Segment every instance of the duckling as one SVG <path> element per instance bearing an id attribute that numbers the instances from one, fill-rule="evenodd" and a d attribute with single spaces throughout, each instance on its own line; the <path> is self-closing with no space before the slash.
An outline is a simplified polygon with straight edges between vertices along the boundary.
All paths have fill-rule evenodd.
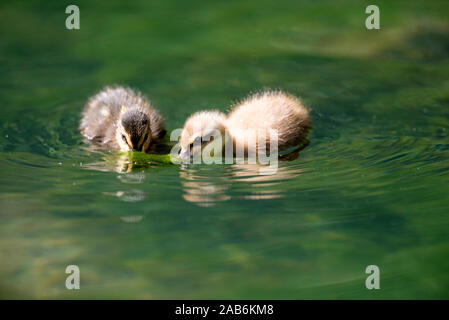
<path id="1" fill-rule="evenodd" d="M 235 106 L 227 117 L 226 126 L 234 140 L 235 145 L 243 145 L 245 150 L 248 150 L 247 140 L 245 136 L 248 132 L 259 130 L 263 132 L 267 132 L 266 139 L 266 145 L 269 146 L 269 142 L 270 136 L 268 131 L 271 129 L 277 130 L 278 146 L 278 151 L 280 152 L 305 143 L 311 125 L 308 111 L 297 97 L 280 91 L 264 91 L 249 96 Z"/>
<path id="2" fill-rule="evenodd" d="M 165 134 L 165 131 L 162 118 L 158 111 L 152 107 L 146 98 L 140 93 L 129 88 L 119 87 L 106 87 L 88 100 L 85 106 L 80 124 L 80 130 L 82 135 L 89 140 L 100 143 L 110 148 L 124 151 L 133 150 L 138 150 L 144 152 L 148 152 L 151 145 L 161 140 Z"/>
<path id="3" fill-rule="evenodd" d="M 249 96 L 236 105 L 231 111 L 227 117 L 222 113 L 217 111 L 204 111 L 198 112 L 189 117 L 185 123 L 180 139 L 181 149 L 180 158 L 188 158 L 202 149 L 195 150 L 195 145 L 204 147 L 215 129 L 225 137 L 222 141 L 224 147 L 228 134 L 233 143 L 233 151 L 235 156 L 236 150 L 242 149 L 247 153 L 249 148 L 248 141 L 248 135 L 266 131 L 266 147 L 269 151 L 270 128 L 278 131 L 278 152 L 307 143 L 307 135 L 310 128 L 309 112 L 297 97 L 280 91 L 264 91 Z M 258 139 L 254 140 L 258 149 Z"/>
<path id="4" fill-rule="evenodd" d="M 215 134 L 225 135 L 225 129 L 226 115 L 220 111 L 214 110 L 212 111 L 204 111 L 196 112 L 187 119 L 182 130 L 180 139 L 181 149 L 180 158 L 188 158 L 196 154 L 201 154 L 201 147 L 203 146 L 208 142 L 212 142 L 211 137 Z M 224 140 L 221 144 L 225 144 Z"/>

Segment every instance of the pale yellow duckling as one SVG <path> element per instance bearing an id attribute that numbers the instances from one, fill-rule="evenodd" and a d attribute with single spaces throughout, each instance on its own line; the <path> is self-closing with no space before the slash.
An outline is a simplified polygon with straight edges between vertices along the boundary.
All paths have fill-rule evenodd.
<path id="1" fill-rule="evenodd" d="M 224 148 L 227 138 L 232 139 L 234 155 L 236 151 L 242 148 L 247 152 L 249 147 L 248 140 L 251 134 L 257 135 L 261 132 L 265 132 L 266 141 L 265 145 L 269 151 L 270 129 L 277 131 L 278 147 L 278 152 L 306 143 L 310 124 L 309 112 L 303 105 L 299 99 L 292 95 L 279 91 L 264 91 L 249 96 L 234 107 L 227 117 L 223 113 L 216 111 L 204 111 L 198 112 L 189 117 L 185 123 L 181 136 L 180 142 L 182 150 L 180 154 L 180 158 L 186 158 L 200 152 L 201 148 L 215 139 L 209 139 L 218 131 L 222 136 L 221 142 Z M 258 137 L 253 140 L 256 144 L 255 149 L 258 149 Z"/>
<path id="2" fill-rule="evenodd" d="M 185 123 L 180 137 L 181 151 L 180 156 L 182 158 L 188 158 L 194 154 L 201 154 L 201 149 L 206 144 L 215 141 L 211 138 L 218 133 L 223 136 L 225 136 L 226 126 L 225 128 L 226 115 L 218 111 L 201 111 L 195 113 L 188 118 Z M 221 141 L 222 146 L 224 146 L 225 140 Z"/>
<path id="3" fill-rule="evenodd" d="M 152 107 L 148 101 L 140 92 L 134 91 L 128 88 L 118 87 L 107 87 L 98 93 L 90 98 L 85 106 L 80 124 L 80 130 L 83 136 L 88 139 L 102 144 L 110 148 L 124 151 L 133 150 L 137 150 L 147 152 L 152 144 L 157 142 L 164 136 L 165 132 L 162 118 L 157 110 Z"/>

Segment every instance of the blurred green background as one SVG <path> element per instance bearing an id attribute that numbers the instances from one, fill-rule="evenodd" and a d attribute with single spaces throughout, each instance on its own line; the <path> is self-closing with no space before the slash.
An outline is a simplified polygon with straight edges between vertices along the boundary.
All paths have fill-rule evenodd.
<path id="1" fill-rule="evenodd" d="M 414 299 L 449 299 L 449 78 L 449 1 L 338 1 L 177 1 L 57 1 L 1 1 L 0 11 L 0 298 L 29 298 L 262 299 Z M 87 98 L 107 84 L 129 85 L 142 91 L 164 115 L 168 129 L 179 128 L 190 113 L 209 108 L 228 110 L 231 103 L 261 88 L 280 88 L 301 97 L 312 111 L 313 125 L 309 145 L 295 161 L 283 162 L 275 176 L 260 177 L 255 166 L 170 166 L 151 159 L 131 165 L 129 158 L 85 146 L 77 129 L 80 113 Z M 71 292 L 65 288 L 65 268 L 72 263 L 81 269 L 81 290 Z M 80 6 L 81 30 L 65 29 L 65 7 L 71 3 Z M 365 289 L 365 267 L 372 264 L 378 265 L 381 273 L 380 290 Z M 365 8 L 370 4 L 379 5 L 381 30 L 365 29 Z"/>

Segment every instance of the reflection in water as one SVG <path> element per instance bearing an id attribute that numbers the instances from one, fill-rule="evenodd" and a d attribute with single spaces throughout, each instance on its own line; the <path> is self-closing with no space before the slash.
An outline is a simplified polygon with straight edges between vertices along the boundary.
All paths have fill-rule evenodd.
<path id="1" fill-rule="evenodd" d="M 145 194 L 146 193 L 141 190 L 134 189 L 126 191 L 108 192 L 103 192 L 104 195 L 113 196 L 114 196 L 125 202 L 136 202 L 143 201 L 145 198 Z M 143 219 L 144 215 L 128 215 L 126 216 L 121 216 L 120 218 L 123 222 L 130 223 L 135 223 L 139 222 Z"/>
<path id="2" fill-rule="evenodd" d="M 90 153 L 100 153 L 102 156 L 101 161 L 89 163 L 83 167 L 87 169 L 105 172 L 115 172 L 120 173 L 116 176 L 120 181 L 126 184 L 141 184 L 145 178 L 145 172 L 132 172 L 134 169 L 152 165 L 151 163 L 146 161 L 147 159 L 140 157 L 136 158 L 134 153 L 109 153 L 105 154 L 103 149 L 100 149 L 94 145 L 90 145 L 85 149 Z M 143 191 L 138 189 L 132 189 L 128 190 L 121 190 L 114 192 L 103 192 L 104 195 L 116 197 L 125 202 L 139 202 L 145 200 L 147 194 Z M 142 215 L 128 215 L 126 216 L 121 216 L 120 220 L 126 223 L 138 223 L 145 217 Z"/>
<path id="3" fill-rule="evenodd" d="M 279 167 L 276 173 L 271 175 L 260 175 L 260 165 L 233 165 L 233 175 L 235 181 L 251 183 L 249 184 L 247 193 L 241 196 L 244 198 L 254 200 L 283 198 L 287 189 L 281 186 L 286 183 L 286 181 L 298 176 L 303 172 L 299 168 L 292 166 Z"/>
<path id="4" fill-rule="evenodd" d="M 133 190 L 123 191 L 118 191 L 114 193 L 109 192 L 105 192 L 102 194 L 113 196 L 115 196 L 122 200 L 126 202 L 136 202 L 141 201 L 145 199 L 145 194 L 143 191 L 135 189 L 131 189 Z"/>
<path id="5" fill-rule="evenodd" d="M 145 217 L 142 215 L 129 215 L 131 216 L 126 216 L 120 217 L 121 220 L 127 223 L 137 223 L 141 221 Z"/>
<path id="6" fill-rule="evenodd" d="M 233 183 L 238 191 L 235 197 L 253 200 L 282 198 L 286 189 L 282 187 L 283 182 L 301 175 L 301 170 L 294 166 L 289 166 L 279 167 L 276 173 L 269 175 L 261 175 L 260 170 L 263 166 L 256 164 L 236 164 L 231 166 L 225 165 L 221 167 L 201 165 L 184 165 L 180 167 L 180 173 L 181 183 L 184 191 L 183 198 L 187 201 L 195 203 L 200 206 L 213 206 L 217 203 L 231 199 L 231 195 L 228 191 Z"/>
<path id="7" fill-rule="evenodd" d="M 181 165 L 179 173 L 181 179 L 181 183 L 184 191 L 183 197 L 186 201 L 193 202 L 200 206 L 207 207 L 215 205 L 216 202 L 225 201 L 232 198 L 226 193 L 230 185 L 230 181 L 225 174 L 217 175 L 217 172 L 226 172 L 226 165 L 220 168 L 215 166 L 195 166 Z"/>
<path id="8" fill-rule="evenodd" d="M 123 183 L 132 184 L 141 184 L 145 178 L 145 174 L 142 172 L 138 173 L 130 173 L 118 175 L 117 178 L 121 180 Z"/>
<path id="9" fill-rule="evenodd" d="M 115 171 L 119 173 L 130 172 L 132 171 L 133 166 L 133 162 L 129 155 L 125 154 L 122 155 L 120 155 L 116 160 L 115 166 Z"/>
<path id="10" fill-rule="evenodd" d="M 129 152 L 125 153 L 121 152 L 105 152 L 105 150 L 95 145 L 89 145 L 83 149 L 87 151 L 89 156 L 96 155 L 100 155 L 99 161 L 92 162 L 84 165 L 86 169 L 106 172 L 129 173 L 136 169 L 143 169 L 151 167 L 160 166 L 172 165 L 169 154 L 148 154 L 140 152 Z"/>
<path id="11" fill-rule="evenodd" d="M 258 164 L 208 165 L 193 165 L 183 164 L 179 166 L 179 175 L 183 192 L 183 199 L 203 207 L 209 207 L 221 202 L 229 200 L 233 197 L 252 200 L 284 198 L 286 189 L 282 185 L 288 180 L 301 175 L 301 170 L 294 164 L 293 160 L 297 159 L 302 148 L 279 157 L 280 165 L 273 174 L 264 174 L 270 166 Z M 122 182 L 128 184 L 142 184 L 145 179 L 145 168 L 152 167 L 156 165 L 166 165 L 170 163 L 169 156 L 153 155 L 147 155 L 139 153 L 104 153 L 104 150 L 89 145 L 89 152 L 101 153 L 101 160 L 86 164 L 82 167 L 92 170 L 120 173 L 116 177 Z M 136 202 L 145 200 L 145 192 L 134 189 L 125 191 L 121 190 L 111 193 L 103 194 L 115 196 L 126 202 Z M 233 196 L 228 190 L 234 185 Z"/>
<path id="12" fill-rule="evenodd" d="M 136 165 L 132 158 L 132 154 L 112 153 L 104 154 L 104 155 L 100 161 L 89 163 L 84 165 L 87 169 L 106 172 L 128 173 L 132 171 L 132 170 Z"/>

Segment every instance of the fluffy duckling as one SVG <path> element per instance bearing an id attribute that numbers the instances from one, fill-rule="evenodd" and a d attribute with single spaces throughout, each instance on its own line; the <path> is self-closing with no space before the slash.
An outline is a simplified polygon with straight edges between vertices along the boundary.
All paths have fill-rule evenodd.
<path id="1" fill-rule="evenodd" d="M 98 93 L 90 98 L 85 106 L 79 128 L 83 136 L 88 139 L 102 144 L 111 148 L 124 151 L 133 150 L 138 150 L 144 152 L 149 151 L 150 145 L 157 142 L 162 139 L 165 133 L 162 117 L 150 104 L 141 93 L 128 88 L 118 87 L 106 87 Z"/>
<path id="2" fill-rule="evenodd" d="M 266 147 L 269 151 L 270 129 L 277 130 L 278 140 L 278 152 L 294 147 L 307 143 L 307 135 L 310 128 L 309 112 L 297 97 L 280 91 L 264 91 L 249 96 L 236 105 L 227 116 L 219 111 L 204 111 L 198 112 L 189 117 L 185 123 L 181 136 L 180 142 L 182 150 L 180 154 L 180 158 L 187 158 L 201 151 L 200 146 L 204 147 L 210 141 L 214 140 L 209 138 L 218 130 L 225 138 L 221 140 L 224 146 L 228 138 L 227 133 L 232 140 L 234 155 L 236 150 L 243 149 L 247 154 L 248 148 L 248 135 L 266 131 Z M 255 137 L 256 149 L 259 140 Z"/>
<path id="3" fill-rule="evenodd" d="M 181 149 L 180 158 L 188 158 L 196 154 L 201 154 L 201 149 L 206 143 L 214 141 L 210 138 L 217 134 L 225 135 L 226 128 L 225 124 L 226 120 L 226 115 L 218 111 L 201 111 L 195 113 L 188 118 L 185 123 L 180 138 Z M 222 143 L 224 148 L 225 139 L 223 139 Z"/>

